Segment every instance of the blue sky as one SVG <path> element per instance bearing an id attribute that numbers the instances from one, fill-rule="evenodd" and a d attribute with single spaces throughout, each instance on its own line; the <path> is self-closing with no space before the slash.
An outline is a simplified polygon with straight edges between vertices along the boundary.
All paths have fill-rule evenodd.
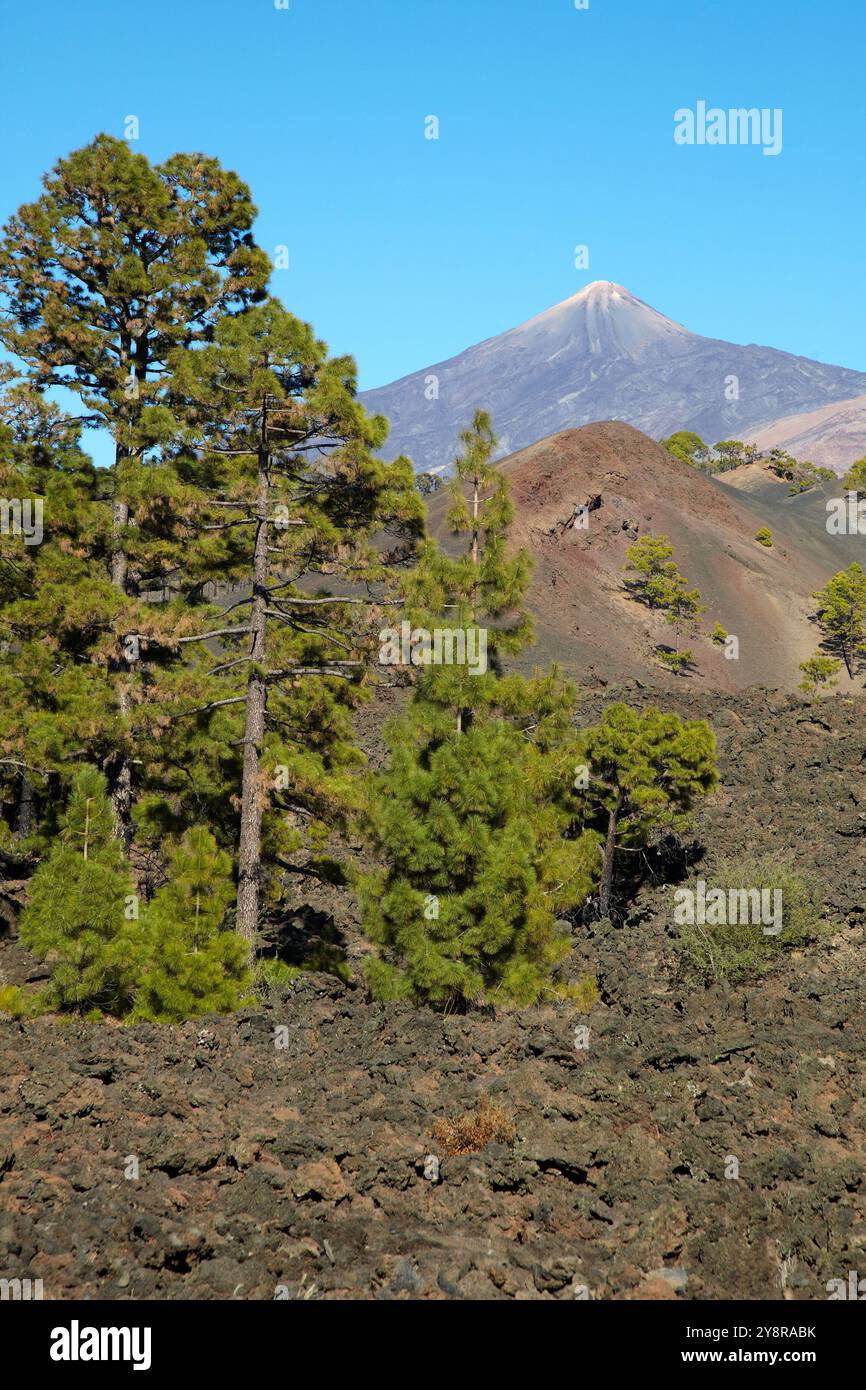
<path id="1" fill-rule="evenodd" d="M 281 11 L 272 0 L 150 0 L 143 6 L 98 0 L 36 5 L 11 0 L 4 14 L 5 81 L 0 92 L 0 218 L 39 193 L 39 177 L 56 159 L 103 129 L 122 136 L 127 115 L 140 118 L 139 148 L 158 161 L 175 150 L 203 149 L 246 177 L 260 211 L 257 233 L 265 249 L 288 245 L 291 268 L 274 273 L 274 290 L 337 351 L 356 355 L 364 388 L 384 383 L 521 322 L 595 279 L 613 279 L 695 331 L 743 342 L 756 341 L 866 371 L 862 69 L 866 40 L 866 4 L 848 0 L 591 0 L 587 11 L 566 0 L 297 0 Z M 673 140 L 674 112 L 703 99 L 714 105 L 783 108 L 784 148 L 776 159 L 753 147 L 678 147 Z M 589 246 L 590 268 L 575 270 L 574 246 Z M 428 115 L 441 121 L 438 142 L 423 138 Z"/>

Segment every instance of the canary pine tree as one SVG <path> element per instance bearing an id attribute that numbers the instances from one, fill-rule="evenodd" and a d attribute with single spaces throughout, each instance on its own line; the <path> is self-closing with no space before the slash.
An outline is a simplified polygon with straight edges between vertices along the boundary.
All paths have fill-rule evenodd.
<path id="1" fill-rule="evenodd" d="M 828 652 L 844 661 L 849 677 L 853 678 L 866 650 L 866 571 L 854 561 L 848 568 L 832 577 L 825 587 L 812 595 L 817 604 L 817 622 L 825 640 L 824 644 Z"/>
<path id="2" fill-rule="evenodd" d="M 28 538 L 19 526 L 4 529 L 0 544 L 0 745 L 4 753 L 0 766 L 24 800 L 15 821 L 15 836 L 24 839 L 38 832 L 43 817 L 49 832 L 54 828 L 56 806 L 64 804 L 76 761 L 100 762 L 110 755 L 121 735 L 116 702 L 106 680 L 106 660 L 114 642 L 105 632 L 115 618 L 122 629 L 122 611 L 128 602 L 110 584 L 105 568 L 110 545 L 110 517 L 99 499 L 101 484 L 98 472 L 79 446 L 79 422 L 67 417 L 6 368 L 0 375 L 0 491 L 31 513 L 39 506 L 40 535 Z"/>
<path id="3" fill-rule="evenodd" d="M 24 813 L 15 817 L 15 836 L 52 834 L 58 808 L 65 803 L 75 763 L 86 761 L 110 770 L 119 756 L 137 765 L 141 784 L 160 774 L 160 737 L 182 681 L 186 648 L 179 634 L 193 629 L 197 620 L 195 596 L 183 591 L 158 602 L 124 593 L 111 583 L 109 567 L 113 544 L 111 508 L 104 470 L 96 469 L 79 445 L 80 423 L 52 407 L 27 383 L 6 372 L 0 388 L 0 482 L 4 495 L 27 507 L 41 506 L 41 537 L 32 545 L 17 526 L 0 536 L 0 644 L 5 658 L 0 665 L 0 773 L 6 772 L 4 788 L 19 788 Z M 146 676 L 139 676 L 136 698 L 125 714 L 119 706 L 118 681 L 131 681 L 141 669 L 140 655 L 148 656 Z M 187 748 L 176 739 L 171 754 L 181 764 L 191 761 Z M 183 551 L 185 569 L 195 569 L 193 550 Z M 119 675 L 118 653 L 122 653 L 126 676 Z"/>
<path id="4" fill-rule="evenodd" d="M 367 978 L 376 995 L 460 1008 L 475 1000 L 528 1005 L 553 987 L 555 969 L 571 945 L 557 918 L 586 898 L 598 869 L 597 835 L 575 832 L 574 757 L 567 725 L 573 694 L 554 674 L 530 679 L 500 674 L 499 653 L 519 650 L 530 629 L 522 605 L 529 574 L 527 554 L 505 554 L 511 506 L 505 477 L 489 465 L 496 444 L 488 415 L 477 412 L 471 430 L 463 433 L 450 514 L 455 533 L 466 537 L 466 552 L 451 559 L 429 541 L 406 585 L 407 612 L 416 632 L 463 625 L 483 632 L 487 640 L 487 670 L 456 664 L 433 665 L 430 645 L 407 712 L 387 730 L 391 753 L 388 768 L 372 781 L 366 825 L 385 867 L 360 879 L 365 930 L 378 949 L 367 961 Z"/>
<path id="5" fill-rule="evenodd" d="M 816 654 L 799 664 L 799 669 L 803 674 L 803 678 L 797 688 L 811 698 L 816 698 L 821 690 L 826 687 L 830 688 L 836 684 L 843 663 L 836 659 Z"/>
<path id="6" fill-rule="evenodd" d="M 599 911 L 605 917 L 611 907 L 616 852 L 644 847 L 658 828 L 682 829 L 696 800 L 712 791 L 718 783 L 715 736 L 705 720 L 684 721 L 676 714 L 664 714 L 653 706 L 640 713 L 619 702 L 609 707 L 599 725 L 581 732 L 578 739 L 579 754 L 587 771 L 587 786 L 584 794 L 586 823 L 596 828 L 604 840 L 601 880 L 599 888 Z"/>
<path id="7" fill-rule="evenodd" d="M 657 653 L 661 661 L 677 673 L 681 673 L 694 658 L 692 650 L 681 650 L 682 633 L 695 627 L 705 611 L 697 589 L 690 590 L 673 557 L 673 549 L 667 537 L 646 535 L 633 544 L 627 552 L 627 569 L 636 571 L 637 578 L 627 581 L 627 585 L 639 600 L 652 609 L 660 611 L 674 629 L 676 646 L 673 650 L 658 648 Z"/>
<path id="8" fill-rule="evenodd" d="M 0 341 L 25 367 L 36 390 L 64 386 L 80 399 L 83 423 L 107 428 L 114 440 L 115 464 L 103 481 L 111 510 L 111 542 L 105 568 L 113 588 L 132 597 L 159 588 L 175 565 L 184 519 L 184 501 L 169 470 L 149 468 L 176 427 L 165 397 L 168 354 L 210 337 L 215 319 L 261 297 L 271 268 L 250 234 L 255 212 L 245 183 L 203 154 L 177 154 L 156 167 L 124 142 L 104 134 L 62 160 L 43 178 L 44 193 L 9 219 L 0 242 Z M 104 657 L 121 719 L 110 721 L 119 738 L 103 764 L 109 778 L 118 834 L 128 848 L 131 834 L 133 760 L 129 724 L 147 672 L 130 658 L 125 636 L 142 625 L 133 620 L 107 643 Z M 113 629 L 119 613 L 109 597 L 105 625 Z"/>
<path id="9" fill-rule="evenodd" d="M 237 929 L 246 939 L 252 961 L 263 902 L 262 893 L 285 873 L 316 873 L 315 865 L 294 862 L 295 852 L 309 853 L 338 824 L 351 792 L 350 770 L 362 762 L 352 733 L 351 712 L 364 696 L 363 675 L 372 646 L 371 625 L 378 609 L 374 599 L 420 531 L 423 508 L 408 459 L 386 463 L 374 456 L 388 434 L 383 417 L 369 417 L 356 398 L 356 368 L 351 358 L 331 359 L 311 330 L 272 299 L 217 324 L 211 345 L 175 356 L 172 390 L 186 421 L 186 450 L 175 466 L 210 499 L 201 516 L 201 544 L 215 575 L 241 586 L 241 596 L 212 614 L 208 640 L 220 642 L 222 653 L 202 685 L 203 699 L 182 714 L 224 730 L 225 711 L 237 706 L 244 720 L 233 741 L 242 748 L 239 795 Z"/>
<path id="10" fill-rule="evenodd" d="M 212 834 L 200 825 L 189 829 L 169 860 L 169 879 L 144 910 L 142 921 L 145 964 L 136 993 L 133 1018 L 173 1023 L 209 1012 L 228 1012 L 239 1007 L 250 982 L 245 942 L 235 931 L 222 929 L 234 894 L 231 857 L 219 848 Z"/>
<path id="11" fill-rule="evenodd" d="M 106 779 L 99 770 L 86 764 L 76 771 L 67 808 L 60 819 L 57 836 L 31 881 L 27 905 L 20 921 L 20 939 L 41 959 L 50 959 L 52 971 L 45 997 L 49 1006 L 74 1011 L 99 1010 L 122 1016 L 131 1006 L 143 961 L 142 936 L 127 865 L 114 833 L 112 809 L 106 791 Z"/>
<path id="12" fill-rule="evenodd" d="M 843 489 L 856 492 L 859 499 L 866 497 L 866 456 L 853 462 L 841 481 Z"/>

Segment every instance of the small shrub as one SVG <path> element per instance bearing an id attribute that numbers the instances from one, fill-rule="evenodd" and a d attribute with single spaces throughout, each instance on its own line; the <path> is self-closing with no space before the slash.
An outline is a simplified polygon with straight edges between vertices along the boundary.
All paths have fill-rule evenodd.
<path id="1" fill-rule="evenodd" d="M 35 1017 L 45 1011 L 46 1003 L 42 990 L 27 990 L 19 986 L 5 985 L 0 987 L 0 1014 L 4 1014 L 14 1019 L 26 1019 Z"/>
<path id="2" fill-rule="evenodd" d="M 656 655 L 663 665 L 678 675 L 684 674 L 690 665 L 694 664 L 694 652 L 691 648 L 677 652 L 663 648 L 656 648 Z"/>
<path id="3" fill-rule="evenodd" d="M 601 995 L 597 977 L 590 972 L 586 972 L 578 980 L 567 987 L 566 997 L 573 1002 L 578 1012 L 582 1014 L 587 1013 L 599 1002 Z"/>
<path id="4" fill-rule="evenodd" d="M 816 655 L 801 663 L 799 669 L 803 674 L 803 679 L 797 688 L 810 697 L 817 698 L 821 689 L 826 686 L 831 687 L 836 684 L 842 667 L 841 661 L 833 658 Z"/>
<path id="5" fill-rule="evenodd" d="M 759 529 L 755 537 L 756 541 L 763 546 L 770 547 L 773 545 L 773 536 L 771 530 L 766 526 Z"/>
<path id="6" fill-rule="evenodd" d="M 717 621 L 710 635 L 710 639 L 715 645 L 723 646 L 726 642 L 729 635 L 726 629 Z"/>
<path id="7" fill-rule="evenodd" d="M 278 958 L 261 958 L 257 963 L 254 975 L 254 992 L 262 1003 L 273 1005 L 280 1004 L 291 994 L 294 982 L 302 972 L 299 966 L 290 965 Z"/>
<path id="8" fill-rule="evenodd" d="M 726 980 L 732 982 L 761 975 L 773 967 L 786 952 L 814 941 L 823 930 L 821 905 L 814 885 L 788 865 L 776 863 L 767 859 L 730 861 L 722 864 L 707 885 L 707 892 L 718 888 L 727 894 L 731 890 L 756 889 L 779 890 L 781 894 L 782 928 L 778 935 L 766 935 L 761 925 L 750 921 L 678 925 L 680 947 L 691 968 L 706 980 Z"/>
<path id="9" fill-rule="evenodd" d="M 474 1111 L 462 1116 L 455 1121 L 441 1119 L 434 1127 L 433 1134 L 436 1141 L 445 1149 L 446 1153 L 453 1156 L 477 1153 L 494 1141 L 510 1145 L 514 1143 L 516 1136 L 515 1128 L 505 1110 L 493 1104 L 487 1094 L 481 1096 Z"/>

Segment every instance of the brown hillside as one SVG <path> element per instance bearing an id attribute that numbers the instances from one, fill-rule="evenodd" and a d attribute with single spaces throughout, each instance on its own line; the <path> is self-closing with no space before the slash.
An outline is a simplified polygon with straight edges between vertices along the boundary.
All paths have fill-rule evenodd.
<path id="1" fill-rule="evenodd" d="M 710 478 L 675 459 L 635 428 L 612 420 L 562 432 L 510 456 L 500 464 L 510 481 L 517 514 L 511 538 L 531 553 L 535 567 L 529 602 L 536 619 L 537 641 L 522 664 L 556 661 L 574 675 L 610 681 L 637 675 L 660 685 L 680 685 L 684 677 L 671 677 L 653 656 L 654 645 L 671 641 L 671 630 L 664 620 L 633 599 L 623 585 L 627 548 L 639 534 L 667 535 L 689 584 L 697 586 L 707 607 L 701 634 L 693 643 L 697 664 L 690 681 L 729 691 L 755 684 L 792 688 L 799 681 L 798 663 L 817 649 L 819 639 L 811 619 L 813 591 L 854 557 L 848 539 L 827 536 L 823 497 L 789 500 L 785 486 L 771 481 L 753 493 Z M 716 620 L 740 639 L 740 659 L 730 661 L 707 637 Z M 431 499 L 430 530 L 449 545 L 444 525 L 445 497 Z M 576 506 L 593 505 L 586 530 L 567 525 Z M 771 527 L 775 544 L 768 550 L 753 539 L 762 525 Z"/>

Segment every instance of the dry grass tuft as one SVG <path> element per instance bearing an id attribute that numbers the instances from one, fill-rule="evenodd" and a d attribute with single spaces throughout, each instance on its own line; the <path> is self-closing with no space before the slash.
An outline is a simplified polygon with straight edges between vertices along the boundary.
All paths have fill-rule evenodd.
<path id="1" fill-rule="evenodd" d="M 478 1153 L 494 1140 L 511 1146 L 515 1141 L 516 1131 L 510 1118 L 505 1110 L 493 1104 L 487 1094 L 480 1097 L 473 1112 L 467 1113 L 454 1121 L 439 1120 L 433 1130 L 434 1137 L 450 1156 Z"/>

